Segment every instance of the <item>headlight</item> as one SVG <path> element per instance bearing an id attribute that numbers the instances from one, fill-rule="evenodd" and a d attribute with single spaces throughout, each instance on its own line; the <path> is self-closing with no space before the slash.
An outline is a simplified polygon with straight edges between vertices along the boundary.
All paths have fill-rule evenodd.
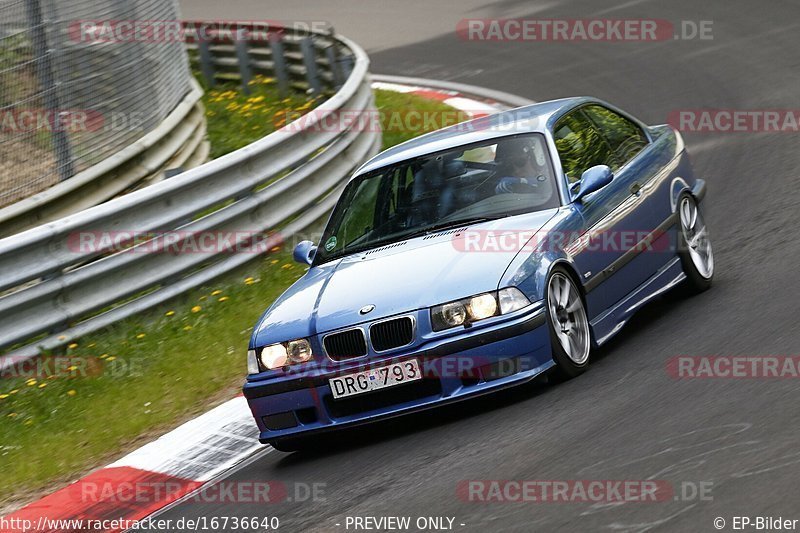
<path id="1" fill-rule="evenodd" d="M 494 316 L 512 312 L 527 306 L 531 303 L 526 296 L 518 289 L 514 287 L 508 287 L 497 292 L 485 293 L 456 301 L 447 303 L 431 308 L 431 319 L 433 331 L 440 331 L 454 327 L 465 325 Z"/>
<path id="2" fill-rule="evenodd" d="M 288 359 L 288 354 L 286 348 L 283 344 L 275 344 L 264 347 L 261 352 L 260 359 L 262 367 L 266 369 L 273 369 L 282 367 L 287 365 Z"/>
<path id="3" fill-rule="evenodd" d="M 497 311 L 498 306 L 496 298 L 493 294 L 483 294 L 471 298 L 468 305 L 470 318 L 474 320 L 481 320 L 495 315 Z"/>
<path id="4" fill-rule="evenodd" d="M 312 359 L 312 352 L 310 344 L 307 340 L 303 339 L 287 342 L 286 345 L 286 349 L 290 363 L 303 363 Z"/>
<path id="5" fill-rule="evenodd" d="M 308 362 L 312 359 L 313 355 L 310 343 L 305 339 L 301 339 L 270 345 L 263 348 L 256 364 L 260 363 L 261 369 L 265 369 L 270 370 L 290 365 Z M 252 370 L 250 361 L 252 357 L 248 351 L 248 371 Z M 256 359 L 255 352 L 253 352 L 252 358 Z"/>

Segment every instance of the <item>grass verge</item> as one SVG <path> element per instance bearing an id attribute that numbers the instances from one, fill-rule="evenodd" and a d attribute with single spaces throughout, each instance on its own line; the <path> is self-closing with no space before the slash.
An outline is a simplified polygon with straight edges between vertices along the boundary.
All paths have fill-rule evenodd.
<path id="1" fill-rule="evenodd" d="M 33 369 L 33 375 L 0 375 L 0 501 L 4 507 L 20 504 L 80 476 L 88 470 L 103 464 L 238 393 L 244 377 L 246 345 L 255 322 L 264 309 L 306 270 L 291 261 L 290 251 L 274 249 L 269 255 L 261 257 L 211 286 L 195 290 L 165 307 L 123 322 L 70 345 L 61 357 L 42 357 L 42 367 Z M 267 108 L 250 110 L 255 116 L 240 119 L 264 122 L 264 129 L 237 128 L 237 115 L 222 114 L 230 102 L 258 98 L 256 89 L 250 96 L 216 94 L 207 96 L 209 134 L 219 155 L 263 136 L 273 122 Z M 383 111 L 415 110 L 452 115 L 453 108 L 412 95 L 376 90 L 376 105 Z M 426 127 L 409 132 L 386 123 L 385 148 L 425 132 Z"/>

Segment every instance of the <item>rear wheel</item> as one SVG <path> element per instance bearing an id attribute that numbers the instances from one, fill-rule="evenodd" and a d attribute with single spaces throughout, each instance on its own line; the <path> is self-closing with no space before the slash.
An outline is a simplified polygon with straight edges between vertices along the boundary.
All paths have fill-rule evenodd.
<path id="1" fill-rule="evenodd" d="M 687 278 L 687 286 L 691 292 L 698 293 L 706 290 L 711 286 L 714 272 L 714 259 L 706 225 L 696 200 L 690 194 L 684 194 L 679 198 L 678 211 L 680 220 L 679 237 L 679 247 L 678 254 L 681 260 L 682 266 Z"/>
<path id="2" fill-rule="evenodd" d="M 584 372 L 588 366 L 591 343 L 591 337 L 587 315 L 582 297 L 576 285 L 570 275 L 562 268 L 556 267 L 548 280 L 546 300 L 548 311 L 548 322 L 551 340 L 553 358 L 556 364 L 551 374 L 558 379 L 568 379 L 576 376 Z"/>

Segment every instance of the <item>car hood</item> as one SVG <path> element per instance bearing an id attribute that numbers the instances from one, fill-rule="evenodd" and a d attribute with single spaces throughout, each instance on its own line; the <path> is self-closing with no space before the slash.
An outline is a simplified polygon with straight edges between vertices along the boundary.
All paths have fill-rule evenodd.
<path id="1" fill-rule="evenodd" d="M 525 244 L 525 240 L 517 237 L 522 232 L 531 233 L 540 229 L 555 213 L 556 209 L 514 216 L 469 226 L 468 232 L 449 230 L 392 244 L 314 267 L 283 294 L 262 317 L 254 333 L 251 345 L 258 346 L 314 335 L 364 322 L 432 306 L 498 288 L 498 283 L 509 264 Z M 495 238 L 505 235 L 512 235 L 495 248 L 489 235 Z M 358 312 L 365 306 L 375 306 L 367 318 Z"/>

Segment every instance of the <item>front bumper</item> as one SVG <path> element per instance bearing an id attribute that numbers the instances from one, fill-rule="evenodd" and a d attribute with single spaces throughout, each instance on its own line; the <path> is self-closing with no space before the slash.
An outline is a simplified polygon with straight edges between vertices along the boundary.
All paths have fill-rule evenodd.
<path id="1" fill-rule="evenodd" d="M 281 379 L 247 381 L 243 390 L 260 432 L 260 442 L 265 443 L 276 438 L 310 434 L 361 424 L 428 408 L 478 395 L 530 380 L 553 366 L 544 306 L 533 305 L 533 309 L 490 326 L 465 330 L 456 335 L 366 361 L 348 362 L 306 373 L 299 372 Z M 329 383 L 330 378 L 412 359 L 418 359 L 424 376 L 422 380 L 334 401 Z"/>

